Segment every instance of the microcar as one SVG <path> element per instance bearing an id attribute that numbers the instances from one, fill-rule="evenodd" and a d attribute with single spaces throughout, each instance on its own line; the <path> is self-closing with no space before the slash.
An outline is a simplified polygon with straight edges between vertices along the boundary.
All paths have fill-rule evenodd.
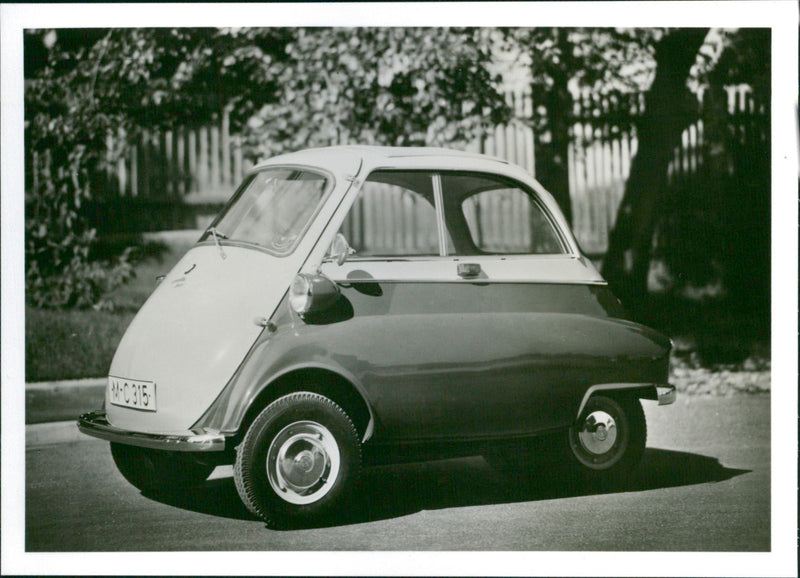
<path id="1" fill-rule="evenodd" d="M 645 448 L 646 426 L 640 398 L 672 404 L 676 389 L 668 383 L 670 339 L 629 319 L 599 273 L 581 252 L 553 198 L 523 168 L 478 154 L 438 149 L 351 146 L 308 150 L 271 158 L 255 167 L 198 241 L 157 286 L 125 332 L 111 364 L 103 409 L 79 417 L 82 432 L 109 441 L 114 462 L 123 476 L 140 490 L 154 492 L 200 485 L 217 465 L 233 464 L 235 485 L 247 509 L 276 528 L 340 513 L 355 493 L 362 464 L 483 454 L 490 463 L 519 472 L 539 467 L 528 449 L 545 437 L 563 447 L 563 462 L 590 483 L 634 468 Z"/>

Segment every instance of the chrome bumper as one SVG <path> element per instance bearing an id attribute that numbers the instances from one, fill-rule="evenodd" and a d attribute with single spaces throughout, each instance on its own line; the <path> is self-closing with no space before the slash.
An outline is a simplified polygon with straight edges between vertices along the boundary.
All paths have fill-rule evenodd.
<path id="1" fill-rule="evenodd" d="M 675 386 L 668 384 L 664 385 L 657 385 L 656 389 L 658 401 L 658 405 L 668 405 L 674 403 L 676 400 L 676 390 Z"/>
<path id="2" fill-rule="evenodd" d="M 160 434 L 137 432 L 117 428 L 109 424 L 105 411 L 96 411 L 81 415 L 78 420 L 78 427 L 81 432 L 88 435 L 113 442 L 155 449 L 174 451 L 197 452 L 206 452 L 223 451 L 225 447 L 225 436 L 217 432 L 198 432 L 192 431 L 170 434 Z"/>

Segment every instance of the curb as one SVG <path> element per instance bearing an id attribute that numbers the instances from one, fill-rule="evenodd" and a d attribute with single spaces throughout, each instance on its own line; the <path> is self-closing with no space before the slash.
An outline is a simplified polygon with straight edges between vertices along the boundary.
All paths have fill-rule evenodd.
<path id="1" fill-rule="evenodd" d="M 26 383 L 26 391 L 58 391 L 67 389 L 93 387 L 103 386 L 107 380 L 106 376 L 105 377 L 90 378 L 71 380 L 55 381 L 33 382 Z"/>
<path id="2" fill-rule="evenodd" d="M 27 383 L 25 387 L 25 424 L 37 424 L 51 422 L 58 422 L 77 419 L 79 415 L 88 411 L 100 408 L 103 403 L 107 378 L 90 378 L 77 380 Z"/>
<path id="3" fill-rule="evenodd" d="M 25 445 L 26 449 L 33 449 L 40 447 L 57 444 L 84 441 L 90 441 L 94 439 L 81 433 L 78 428 L 76 420 L 45 423 L 41 423 L 33 425 L 26 425 L 25 438 Z"/>

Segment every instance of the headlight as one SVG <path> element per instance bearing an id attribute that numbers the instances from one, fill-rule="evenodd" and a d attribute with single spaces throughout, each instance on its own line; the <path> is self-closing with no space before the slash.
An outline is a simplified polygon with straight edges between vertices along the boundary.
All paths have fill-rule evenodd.
<path id="1" fill-rule="evenodd" d="M 338 285 L 325 276 L 320 274 L 310 275 L 301 273 L 296 276 L 292 282 L 289 295 L 290 305 L 295 312 L 302 316 L 308 313 L 319 312 L 333 305 L 338 300 L 340 295 Z"/>
<path id="2" fill-rule="evenodd" d="M 306 275 L 298 274 L 293 280 L 291 285 L 289 298 L 292 309 L 299 314 L 302 315 L 306 313 L 310 310 L 312 301 L 312 284 L 310 280 Z"/>

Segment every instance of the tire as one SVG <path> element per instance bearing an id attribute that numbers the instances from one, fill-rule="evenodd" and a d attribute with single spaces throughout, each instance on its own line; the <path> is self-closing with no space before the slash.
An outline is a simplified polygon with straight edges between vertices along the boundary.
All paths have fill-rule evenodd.
<path id="1" fill-rule="evenodd" d="M 360 475 L 361 465 L 361 446 L 357 432 L 351 420 L 341 407 L 326 397 L 308 392 L 297 392 L 279 398 L 264 409 L 250 426 L 237 450 L 234 472 L 235 484 L 241 499 L 250 512 L 264 520 L 269 527 L 277 528 L 300 525 L 324 519 L 341 511 L 353 493 L 353 488 Z"/>
<path id="2" fill-rule="evenodd" d="M 116 466 L 119 471 L 128 482 L 143 492 L 169 492 L 185 489 L 199 484 L 206 480 L 216 466 L 199 462 L 192 456 L 187 453 L 158 450 L 116 443 L 111 443 L 111 453 Z"/>
<path id="3" fill-rule="evenodd" d="M 617 481 L 627 475 L 640 461 L 646 445 L 647 429 L 643 409 L 638 399 L 630 397 L 620 397 L 614 398 L 596 394 L 589 399 L 579 418 L 568 431 L 567 437 L 568 453 L 571 469 L 580 476 L 592 480 L 606 480 Z"/>

